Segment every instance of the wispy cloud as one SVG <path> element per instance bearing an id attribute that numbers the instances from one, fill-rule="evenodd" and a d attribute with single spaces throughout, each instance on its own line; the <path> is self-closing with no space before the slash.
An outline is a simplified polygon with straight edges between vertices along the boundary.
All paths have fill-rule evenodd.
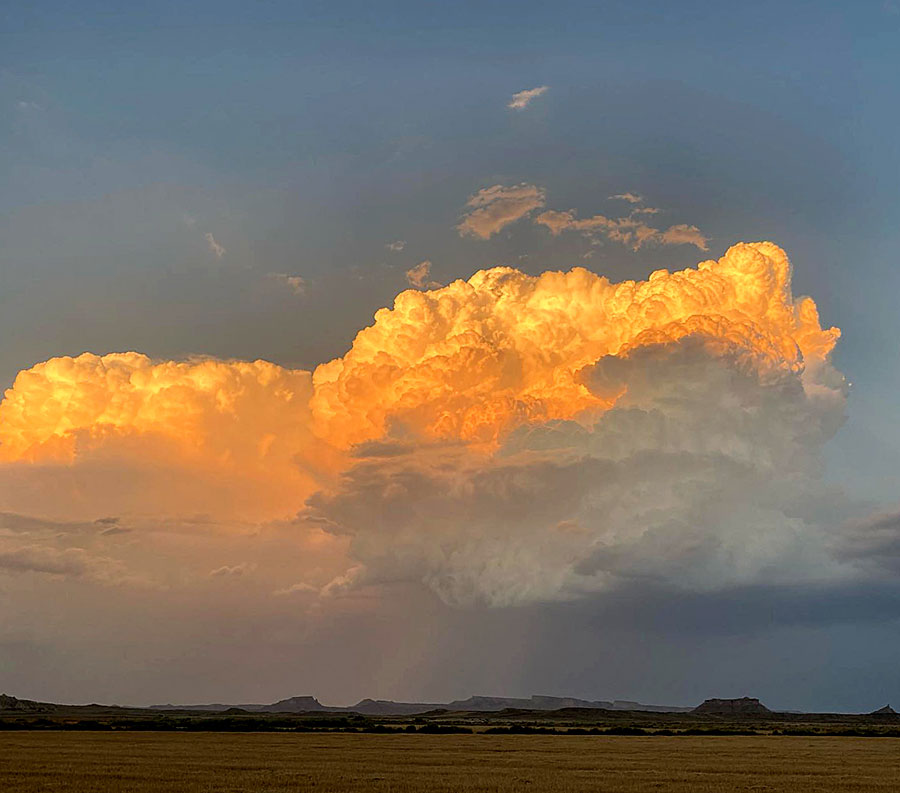
<path id="1" fill-rule="evenodd" d="M 274 594 L 280 596 L 287 596 L 299 594 L 311 594 L 318 595 L 320 590 L 316 587 L 304 582 L 300 582 L 274 591 Z"/>
<path id="2" fill-rule="evenodd" d="M 232 566 L 224 565 L 209 572 L 209 576 L 217 578 L 224 577 L 238 577 L 243 575 L 253 569 L 253 565 L 245 563 L 241 563 Z"/>
<path id="3" fill-rule="evenodd" d="M 283 273 L 269 273 L 267 277 L 285 286 L 292 291 L 295 295 L 300 296 L 304 295 L 306 290 L 306 280 L 300 276 Z"/>
<path id="4" fill-rule="evenodd" d="M 674 224 L 664 230 L 650 225 L 642 216 L 659 214 L 660 210 L 653 207 L 640 206 L 644 199 L 637 194 L 629 192 L 610 196 L 610 200 L 624 200 L 633 206 L 629 214 L 623 217 L 608 217 L 600 214 L 585 218 L 577 218 L 574 210 L 547 210 L 535 218 L 534 222 L 548 228 L 553 236 L 569 231 L 577 231 L 594 241 L 602 237 L 622 243 L 635 251 L 648 244 L 663 245 L 691 244 L 703 251 L 708 250 L 709 238 L 694 225 L 686 224 Z"/>
<path id="5" fill-rule="evenodd" d="M 217 259 L 221 259 L 226 253 L 226 248 L 217 242 L 212 233 L 207 232 L 205 235 L 205 239 L 209 250 Z"/>
<path id="6" fill-rule="evenodd" d="M 534 88 L 520 91 L 513 95 L 507 106 L 508 108 L 516 110 L 525 110 L 533 100 L 547 92 L 550 86 L 539 86 Z"/>
<path id="7" fill-rule="evenodd" d="M 612 195 L 607 198 L 610 200 L 615 200 L 624 201 L 632 205 L 630 212 L 631 215 L 640 214 L 656 214 L 661 211 L 657 208 L 643 205 L 644 199 L 640 194 L 628 191 L 623 193 Z"/>
<path id="8" fill-rule="evenodd" d="M 393 252 L 399 252 L 403 251 L 406 246 L 406 240 L 397 240 L 384 245 L 387 249 Z"/>
<path id="9" fill-rule="evenodd" d="M 543 207 L 545 202 L 545 190 L 532 184 L 522 183 L 508 188 L 498 184 L 478 191 L 468 199 L 462 219 L 457 228 L 459 235 L 487 239 L 508 225 L 526 216 L 536 209 Z"/>
<path id="10" fill-rule="evenodd" d="M 643 199 L 640 195 L 630 192 L 623 193 L 609 196 L 609 200 L 621 200 L 633 204 L 641 203 Z"/>

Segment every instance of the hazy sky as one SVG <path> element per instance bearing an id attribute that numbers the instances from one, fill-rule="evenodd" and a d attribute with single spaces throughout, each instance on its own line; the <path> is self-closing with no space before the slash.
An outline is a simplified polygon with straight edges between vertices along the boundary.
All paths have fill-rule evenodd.
<path id="1" fill-rule="evenodd" d="M 900 250 L 900 6 L 894 2 L 314 2 L 124 4 L 0 1 L 0 384 L 50 358 L 132 352 L 146 356 L 64 359 L 22 375 L 0 408 L 0 691 L 25 697 L 69 701 L 267 701 L 303 693 L 340 705 L 362 697 L 425 699 L 540 693 L 692 704 L 708 696 L 758 696 L 774 708 L 871 709 L 900 699 L 900 423 L 898 419 Z M 702 260 L 720 260 L 685 279 L 649 274 L 695 267 Z"/>

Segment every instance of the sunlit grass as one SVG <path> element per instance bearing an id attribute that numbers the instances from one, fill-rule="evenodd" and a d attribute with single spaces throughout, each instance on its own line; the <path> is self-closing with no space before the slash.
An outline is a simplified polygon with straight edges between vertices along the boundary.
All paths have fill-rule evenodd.
<path id="1" fill-rule="evenodd" d="M 217 734 L 24 732 L 0 734 L 0 789 L 5 793 L 56 791 L 95 793 L 99 791 L 197 793 L 332 791 L 394 791 L 405 793 L 453 791 L 567 791 L 717 793 L 739 790 L 816 792 L 845 791 L 895 791 L 900 777 L 900 739 L 768 737 L 687 737 L 463 736 L 315 734 Z"/>

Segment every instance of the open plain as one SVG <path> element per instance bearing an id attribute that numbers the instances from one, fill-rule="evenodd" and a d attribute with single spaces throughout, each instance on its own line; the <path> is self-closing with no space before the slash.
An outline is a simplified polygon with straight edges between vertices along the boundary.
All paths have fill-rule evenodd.
<path id="1" fill-rule="evenodd" d="M 721 793 L 728 791 L 818 793 L 895 791 L 900 774 L 900 738 L 755 736 L 670 736 L 648 737 L 523 735 L 424 735 L 220 733 L 180 734 L 176 733 L 23 731 L 0 734 L 0 789 L 7 793 L 32 793 L 63 790 L 69 793 L 205 793 L 335 791 L 387 791 L 405 793 L 453 791 L 520 791 L 634 793 L 639 790 L 684 793 Z"/>

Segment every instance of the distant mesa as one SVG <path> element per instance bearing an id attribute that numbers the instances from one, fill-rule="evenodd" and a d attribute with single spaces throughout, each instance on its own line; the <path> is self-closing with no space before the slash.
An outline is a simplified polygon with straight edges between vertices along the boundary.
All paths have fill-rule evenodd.
<path id="1" fill-rule="evenodd" d="M 28 700 L 22 700 L 15 697 L 4 694 L 0 694 L 0 711 L 29 712 L 46 712 L 52 708 L 52 705 Z"/>
<path id="2" fill-rule="evenodd" d="M 724 715 L 760 715 L 773 713 L 756 698 L 744 697 L 732 699 L 723 699 L 713 698 L 705 700 L 702 704 L 693 709 L 692 713 L 699 714 Z"/>
<path id="3" fill-rule="evenodd" d="M 317 712 L 328 710 L 313 696 L 294 696 L 268 705 L 260 706 L 240 706 L 245 709 L 252 709 L 262 712 L 284 713 Z"/>
<path id="4" fill-rule="evenodd" d="M 872 712 L 870 715 L 875 716 L 896 716 L 899 714 L 888 704 L 881 708 Z"/>
<path id="5" fill-rule="evenodd" d="M 690 712 L 691 708 L 657 705 L 648 705 L 631 701 L 593 701 L 569 697 L 533 696 L 526 698 L 475 696 L 446 703 L 400 702 L 384 700 L 364 699 L 352 706 L 325 706 L 312 696 L 295 696 L 269 704 L 228 704 L 160 705 L 150 706 L 154 710 L 229 713 L 235 708 L 250 713 L 355 713 L 368 716 L 413 715 L 443 711 L 470 712 L 496 712 L 507 710 L 551 711 L 566 708 L 579 708 L 623 711 L 628 710 L 658 712 Z"/>

